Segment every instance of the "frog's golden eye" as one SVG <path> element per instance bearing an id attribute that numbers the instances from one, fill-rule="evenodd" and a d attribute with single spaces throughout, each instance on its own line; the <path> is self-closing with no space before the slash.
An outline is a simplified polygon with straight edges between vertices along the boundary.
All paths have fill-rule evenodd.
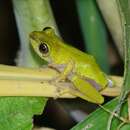
<path id="1" fill-rule="evenodd" d="M 47 54 L 49 51 L 47 44 L 43 43 L 40 43 L 39 47 L 39 51 L 43 54 Z"/>

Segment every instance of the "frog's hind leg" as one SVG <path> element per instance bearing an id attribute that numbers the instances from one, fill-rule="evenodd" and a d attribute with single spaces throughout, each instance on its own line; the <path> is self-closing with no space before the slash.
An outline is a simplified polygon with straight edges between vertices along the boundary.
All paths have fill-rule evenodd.
<path id="1" fill-rule="evenodd" d="M 76 88 L 85 96 L 79 95 L 77 95 L 84 99 L 90 102 L 92 102 L 98 104 L 102 104 L 104 102 L 104 98 L 99 92 L 99 87 L 98 85 L 96 89 L 94 86 L 96 85 L 94 85 L 88 81 L 76 75 L 74 75 L 71 80 Z"/>

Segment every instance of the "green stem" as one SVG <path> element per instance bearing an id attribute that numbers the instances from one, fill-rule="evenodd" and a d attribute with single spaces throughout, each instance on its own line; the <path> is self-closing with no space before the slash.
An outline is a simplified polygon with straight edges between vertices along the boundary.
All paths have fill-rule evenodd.
<path id="1" fill-rule="evenodd" d="M 108 56 L 107 49 L 107 42 L 106 31 L 105 27 L 98 10 L 96 4 L 95 0 L 76 0 L 77 4 L 78 14 L 79 12 L 80 23 L 84 38 L 86 49 L 91 54 L 95 57 L 98 63 L 105 72 L 109 72 Z"/>
<path id="2" fill-rule="evenodd" d="M 16 20 L 19 34 L 21 42 L 21 47 L 20 54 L 18 58 L 18 65 L 27 66 L 38 66 L 38 62 L 35 60 L 30 51 L 29 45 L 28 42 L 29 42 L 28 37 L 29 33 L 35 30 L 41 30 L 45 27 L 47 26 L 51 26 L 54 28 L 56 28 L 56 26 L 52 13 L 49 2 L 48 0 L 13 0 L 13 3 Z"/>

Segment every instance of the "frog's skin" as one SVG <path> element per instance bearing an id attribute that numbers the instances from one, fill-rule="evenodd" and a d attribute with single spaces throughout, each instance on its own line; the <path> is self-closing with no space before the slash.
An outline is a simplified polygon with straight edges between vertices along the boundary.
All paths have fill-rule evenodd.
<path id="1" fill-rule="evenodd" d="M 100 104 L 104 102 L 104 98 L 102 96 L 99 92 L 101 90 L 109 84 L 109 82 L 108 78 L 101 70 L 95 60 L 93 56 L 87 54 L 71 46 L 66 44 L 55 34 L 54 30 L 50 27 L 46 27 L 43 31 L 35 31 L 31 33 L 30 34 L 30 43 L 35 52 L 43 59 L 47 61 L 48 65 L 52 66 L 60 71 L 61 71 L 61 75 L 58 80 L 61 80 L 67 78 L 68 78 L 81 93 L 80 97 L 88 101 L 98 104 Z"/>

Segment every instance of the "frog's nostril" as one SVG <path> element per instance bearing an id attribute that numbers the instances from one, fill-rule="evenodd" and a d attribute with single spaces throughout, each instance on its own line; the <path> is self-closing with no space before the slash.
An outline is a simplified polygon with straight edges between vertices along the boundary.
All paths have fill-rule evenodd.
<path id="1" fill-rule="evenodd" d="M 33 32 L 29 34 L 29 37 L 34 40 L 35 38 L 34 32 Z"/>

